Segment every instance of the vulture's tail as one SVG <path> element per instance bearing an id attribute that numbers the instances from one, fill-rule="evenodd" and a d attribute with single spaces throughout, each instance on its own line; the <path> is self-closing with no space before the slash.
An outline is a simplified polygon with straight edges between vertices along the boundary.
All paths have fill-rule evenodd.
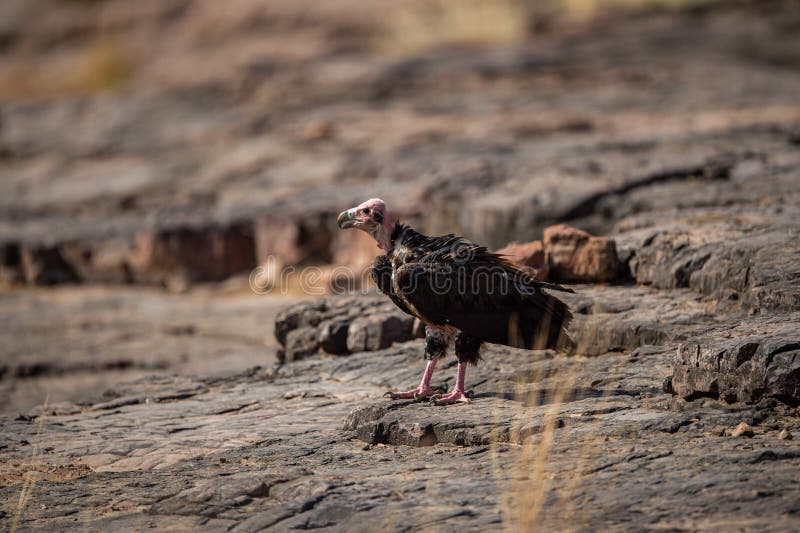
<path id="1" fill-rule="evenodd" d="M 572 314 L 567 305 L 556 297 L 545 293 L 538 293 L 535 298 L 520 310 L 518 317 L 509 317 L 509 324 L 508 345 L 528 349 L 547 349 L 568 350 L 573 347 L 574 343 L 567 333 L 567 329 L 572 319 Z"/>

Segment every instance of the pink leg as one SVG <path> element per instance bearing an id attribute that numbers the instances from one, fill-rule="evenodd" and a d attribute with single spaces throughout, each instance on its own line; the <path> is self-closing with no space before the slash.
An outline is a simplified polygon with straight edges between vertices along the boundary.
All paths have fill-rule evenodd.
<path id="1" fill-rule="evenodd" d="M 438 360 L 438 357 L 432 357 L 428 362 L 424 373 L 421 380 L 420 384 L 417 388 L 403 392 L 387 392 L 386 395 L 392 399 L 413 399 L 417 400 L 430 397 L 436 394 L 436 391 L 430 388 L 430 382 Z"/>
<path id="2" fill-rule="evenodd" d="M 433 398 L 433 404 L 438 405 L 444 405 L 462 402 L 468 403 L 471 401 L 464 391 L 464 387 L 466 368 L 467 363 L 459 361 L 457 371 L 456 382 L 453 391 L 445 395 L 439 397 Z"/>

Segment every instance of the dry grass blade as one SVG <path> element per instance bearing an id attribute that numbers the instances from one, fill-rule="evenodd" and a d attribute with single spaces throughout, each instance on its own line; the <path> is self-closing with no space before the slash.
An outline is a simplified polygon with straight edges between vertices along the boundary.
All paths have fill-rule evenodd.
<path id="1" fill-rule="evenodd" d="M 536 363 L 532 375 L 517 381 L 515 394 L 518 401 L 518 413 L 508 435 L 498 435 L 490 449 L 500 499 L 499 506 L 507 529 L 511 531 L 537 531 L 545 529 L 548 520 L 544 513 L 558 515 L 559 527 L 566 530 L 580 529 L 580 515 L 574 500 L 577 479 L 574 472 L 552 472 L 552 454 L 558 443 L 571 435 L 567 430 L 560 431 L 562 408 L 574 393 L 578 373 L 576 363 L 572 358 L 581 356 L 575 355 L 557 365 L 548 364 L 547 360 Z M 561 442 L 558 449 L 576 450 L 582 464 L 593 460 L 589 443 L 580 442 L 570 446 Z M 592 336 L 585 331 L 576 333 L 576 354 L 584 353 Z M 503 439 L 519 446 L 512 454 L 500 454 Z M 553 495 L 552 480 L 556 478 L 566 480 L 560 495 Z M 544 506 L 547 501 L 557 502 L 556 508 Z M 499 410 L 495 409 L 495 418 L 499 424 Z"/>
<path id="2" fill-rule="evenodd" d="M 20 521 L 23 515 L 28 501 L 36 483 L 35 472 L 35 467 L 41 446 L 42 434 L 45 421 L 44 414 L 47 410 L 49 402 L 50 394 L 48 391 L 42 409 L 43 413 L 39 418 L 36 439 L 32 446 L 31 455 L 31 471 L 26 474 L 23 485 L 10 529 L 12 533 L 18 529 Z"/>

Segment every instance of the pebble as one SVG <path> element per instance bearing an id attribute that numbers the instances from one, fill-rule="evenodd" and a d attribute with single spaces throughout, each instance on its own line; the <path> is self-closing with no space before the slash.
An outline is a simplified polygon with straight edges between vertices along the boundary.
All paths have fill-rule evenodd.
<path id="1" fill-rule="evenodd" d="M 793 436 L 791 432 L 787 429 L 782 429 L 778 436 L 779 440 L 793 440 Z"/>
<path id="2" fill-rule="evenodd" d="M 754 432 L 751 426 L 745 422 L 741 422 L 731 433 L 731 437 L 747 437 L 749 438 L 754 436 Z"/>

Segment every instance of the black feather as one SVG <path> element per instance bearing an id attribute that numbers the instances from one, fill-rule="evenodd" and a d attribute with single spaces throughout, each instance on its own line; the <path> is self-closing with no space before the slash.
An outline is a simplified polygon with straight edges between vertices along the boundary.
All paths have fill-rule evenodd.
<path id="1" fill-rule="evenodd" d="M 526 273 L 501 256 L 490 252 L 486 248 L 450 234 L 436 237 L 428 237 L 398 223 L 392 231 L 390 252 L 375 261 L 372 274 L 380 290 L 386 294 L 404 311 L 419 318 L 429 325 L 460 330 L 482 341 L 524 348 L 540 348 L 557 347 L 568 341 L 565 331 L 573 316 L 564 303 L 544 290 L 574 292 L 567 288 L 534 280 Z"/>

